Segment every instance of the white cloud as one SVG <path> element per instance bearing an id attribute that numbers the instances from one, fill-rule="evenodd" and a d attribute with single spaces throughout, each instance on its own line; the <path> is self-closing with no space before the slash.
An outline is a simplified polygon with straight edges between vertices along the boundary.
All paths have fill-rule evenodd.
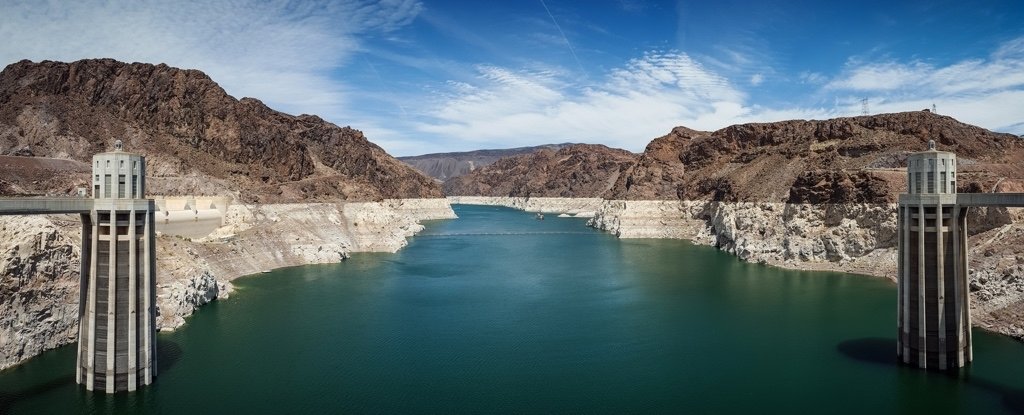
<path id="1" fill-rule="evenodd" d="M 1018 133 L 1022 132 L 1020 124 L 1024 117 L 1019 110 L 1024 94 L 1024 38 L 1018 38 L 1002 44 L 986 59 L 969 59 L 941 66 L 915 61 L 906 63 L 893 61 L 873 63 L 856 62 L 849 64 L 839 76 L 825 85 L 824 90 L 832 92 L 848 91 L 869 97 L 872 112 L 887 112 L 916 110 L 930 107 L 934 102 L 939 108 L 939 112 L 985 128 Z"/>
<path id="2" fill-rule="evenodd" d="M 295 113 L 306 112 L 328 116 L 342 112 L 346 105 L 346 87 L 330 78 L 330 72 L 342 65 L 358 47 L 358 36 L 371 33 L 388 33 L 410 23 L 423 8 L 419 0 L 357 0 L 306 2 L 240 0 L 231 2 L 190 0 L 180 2 L 119 0 L 107 1 L 96 0 L 68 2 L 57 0 L 47 2 L 14 0 L 5 3 L 0 21 L 0 38 L 5 39 L 0 49 L 0 65 L 23 59 L 72 61 L 85 58 L 108 57 L 130 62 L 166 63 L 174 67 L 201 69 L 233 95 L 257 97 L 277 109 Z"/>
<path id="3" fill-rule="evenodd" d="M 643 148 L 651 138 L 664 134 L 674 126 L 683 124 L 696 128 L 720 128 L 729 120 L 750 112 L 742 103 L 746 96 L 726 79 L 707 69 L 687 55 L 680 53 L 650 53 L 610 72 L 597 86 L 578 86 L 568 73 L 557 71 L 530 72 L 487 66 L 480 67 L 476 84 L 457 83 L 442 96 L 436 110 L 430 113 L 431 120 L 418 125 L 420 132 L 462 140 L 452 144 L 457 147 L 507 147 L 564 141 L 604 143 L 637 151 Z"/>
<path id="4" fill-rule="evenodd" d="M 832 89 L 839 89 L 869 91 L 882 91 L 899 89 L 914 84 L 922 77 L 922 73 L 928 70 L 927 66 L 920 63 L 910 64 L 888 63 L 880 63 L 860 66 L 851 69 L 843 76 L 828 83 L 825 88 Z"/>
<path id="5" fill-rule="evenodd" d="M 798 74 L 798 79 L 803 83 L 816 85 L 823 84 L 828 81 L 828 78 L 824 75 L 820 73 L 804 71 Z"/>
<path id="6" fill-rule="evenodd" d="M 641 150 L 650 140 L 679 125 L 708 131 L 739 123 L 803 119 L 823 119 L 861 114 L 861 98 L 868 96 L 873 113 L 912 111 L 937 105 L 939 112 L 989 129 L 1019 133 L 1024 132 L 1019 103 L 1024 102 L 1024 41 L 1017 40 L 1001 45 L 989 58 L 968 60 L 940 67 L 916 61 L 870 63 L 851 61 L 834 80 L 816 72 L 800 72 L 794 81 L 812 88 L 804 95 L 795 95 L 790 102 L 766 106 L 753 102 L 744 89 L 684 53 L 650 53 L 612 70 L 595 84 L 581 86 L 567 73 L 556 71 L 531 72 L 482 65 L 475 81 L 454 83 L 440 96 L 416 128 L 423 134 L 443 137 L 454 150 L 488 147 L 508 147 L 565 141 L 602 143 L 635 151 Z M 828 96 L 836 98 L 830 107 L 805 104 Z M 749 77 L 750 85 L 757 86 L 765 80 L 759 72 Z"/>

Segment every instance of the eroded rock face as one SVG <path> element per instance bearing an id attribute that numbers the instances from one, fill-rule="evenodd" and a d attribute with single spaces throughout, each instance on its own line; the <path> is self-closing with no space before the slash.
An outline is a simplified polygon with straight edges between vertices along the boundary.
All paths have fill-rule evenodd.
<path id="1" fill-rule="evenodd" d="M 80 229 L 70 222 L 78 217 L 38 217 L 0 217 L 0 369 L 4 368 L 49 349 L 77 340 L 79 288 Z"/>
<path id="2" fill-rule="evenodd" d="M 227 289 L 223 283 L 218 282 L 214 276 L 207 270 L 202 270 L 199 274 L 173 281 L 165 281 L 158 285 L 157 312 L 157 330 L 169 331 L 181 326 L 185 323 L 184 318 L 190 315 L 201 306 L 221 297 L 222 291 L 227 296 Z"/>
<path id="3" fill-rule="evenodd" d="M 0 154 L 44 156 L 90 162 L 93 154 L 107 150 L 114 139 L 122 139 L 129 150 L 147 155 L 150 176 L 147 181 L 150 193 L 169 195 L 200 194 L 233 194 L 247 202 L 304 202 L 314 200 L 338 200 L 369 201 L 390 198 L 442 197 L 438 184 L 397 160 L 372 143 L 358 130 L 337 126 L 312 115 L 293 116 L 275 111 L 253 98 L 234 99 L 202 72 L 141 63 L 126 64 L 106 58 L 69 63 L 20 61 L 0 71 Z M 87 184 L 87 171 L 77 178 Z"/>
<path id="4" fill-rule="evenodd" d="M 906 153 L 924 150 L 928 140 L 935 140 L 941 150 L 956 152 L 960 160 L 958 185 L 964 192 L 973 182 L 987 191 L 1001 177 L 1010 177 L 1010 182 L 1019 182 L 1022 177 L 1019 166 L 1024 157 L 1024 146 L 1019 138 L 961 123 L 952 118 L 928 112 L 906 112 L 902 113 L 808 121 L 803 120 L 735 125 L 713 132 L 704 132 L 678 127 L 667 135 L 652 141 L 631 170 L 620 178 L 610 192 L 599 196 L 609 199 L 640 200 L 705 200 L 751 202 L 833 203 L 893 203 L 906 182 L 896 169 L 905 167 Z"/>
<path id="5" fill-rule="evenodd" d="M 557 150 L 544 149 L 528 154 L 501 159 L 485 167 L 447 181 L 444 185 L 445 193 L 450 196 L 497 196 L 520 197 L 597 197 L 607 191 L 635 162 L 636 156 L 624 150 L 614 149 L 601 145 L 576 144 Z"/>

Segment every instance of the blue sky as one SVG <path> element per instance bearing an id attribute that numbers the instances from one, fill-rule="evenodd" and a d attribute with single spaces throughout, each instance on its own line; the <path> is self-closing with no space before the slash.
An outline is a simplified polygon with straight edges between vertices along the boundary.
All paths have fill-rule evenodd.
<path id="1" fill-rule="evenodd" d="M 316 114 L 337 124 L 354 126 L 394 155 L 509 147 L 568 141 L 598 143 L 639 151 L 652 139 L 679 125 L 711 131 L 736 123 L 859 115 L 865 97 L 872 113 L 917 110 L 936 105 L 938 112 L 997 131 L 1024 134 L 1024 3 L 1018 1 L 768 1 L 522 0 L 507 1 L 343 0 L 324 2 L 252 1 L 22 1 L 0 0 L 0 65 L 26 59 L 74 60 L 99 56 L 203 70 L 235 97 L 255 97 L 281 112 Z"/>

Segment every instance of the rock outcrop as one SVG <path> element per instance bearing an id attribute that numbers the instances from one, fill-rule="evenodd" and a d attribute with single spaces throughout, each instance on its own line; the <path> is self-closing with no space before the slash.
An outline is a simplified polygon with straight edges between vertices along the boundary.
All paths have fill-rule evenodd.
<path id="1" fill-rule="evenodd" d="M 752 202 L 829 203 L 893 203 L 906 182 L 898 169 L 905 168 L 906 153 L 923 150 L 929 140 L 935 140 L 941 149 L 956 152 L 961 162 L 958 167 L 959 186 L 962 192 L 974 185 L 987 190 L 1003 176 L 1017 183 L 1024 175 L 1024 142 L 1014 135 L 997 133 L 962 123 L 952 118 L 928 112 L 901 113 L 807 121 L 803 120 L 735 125 L 713 132 L 702 132 L 676 126 L 669 134 L 651 142 L 629 173 L 621 177 L 610 192 L 600 195 L 607 199 L 644 200 L 706 200 Z"/>
<path id="2" fill-rule="evenodd" d="M 555 151 L 544 149 L 528 154 L 501 159 L 488 166 L 445 182 L 444 187 L 445 194 L 449 196 L 548 197 L 597 197 L 608 191 L 635 163 L 636 155 L 620 149 L 615 149 L 600 145 L 576 144 Z"/>
<path id="3" fill-rule="evenodd" d="M 80 228 L 74 226 L 72 217 L 48 217 L 36 216 L 22 218 L 0 217 L 0 369 L 4 368 L 49 349 L 77 340 L 79 289 Z"/>
<path id="4" fill-rule="evenodd" d="M 109 149 L 114 139 L 122 139 L 127 149 L 147 156 L 149 193 L 168 195 L 199 194 L 230 194 L 247 203 L 271 203 L 348 200 L 353 201 L 377 201 L 385 199 L 442 197 L 441 189 L 434 181 L 397 160 L 372 143 L 359 130 L 337 126 L 312 115 L 294 116 L 271 110 L 255 98 L 234 99 L 202 72 L 141 63 L 126 64 L 106 58 L 68 63 L 23 61 L 9 65 L 0 74 L 0 154 L 51 157 L 89 163 L 93 154 Z M 76 180 L 87 183 L 87 172 L 53 188 L 72 189 Z"/>

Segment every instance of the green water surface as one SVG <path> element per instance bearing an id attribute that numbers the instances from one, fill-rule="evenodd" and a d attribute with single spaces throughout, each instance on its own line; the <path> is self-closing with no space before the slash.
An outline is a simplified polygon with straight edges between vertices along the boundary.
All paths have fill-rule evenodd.
<path id="1" fill-rule="evenodd" d="M 831 413 L 963 413 L 990 414 L 1024 412 L 1024 343 L 975 330 L 976 363 L 957 376 L 921 372 L 895 364 L 896 288 L 883 279 L 832 273 L 790 271 L 746 263 L 715 249 L 672 240 L 623 240 L 586 228 L 582 219 L 549 217 L 539 222 L 531 214 L 497 207 L 455 206 L 460 219 L 434 222 L 396 254 L 357 254 L 342 264 L 291 268 L 236 280 L 237 292 L 198 311 L 181 330 L 159 336 L 159 378 L 140 392 L 111 395 L 88 392 L 74 383 L 75 345 L 60 348 L 0 373 L 0 413 L 164 413 L 168 414 L 243 413 L 471 413 Z"/>

